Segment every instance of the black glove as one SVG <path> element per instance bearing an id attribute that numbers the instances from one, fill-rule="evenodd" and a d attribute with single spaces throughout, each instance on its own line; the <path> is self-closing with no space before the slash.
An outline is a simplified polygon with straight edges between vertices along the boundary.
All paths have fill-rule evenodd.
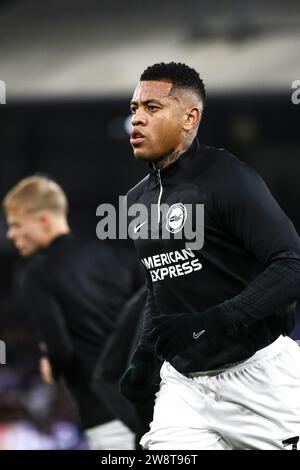
<path id="1" fill-rule="evenodd" d="M 196 346 L 200 341 L 204 339 L 205 335 L 211 335 L 225 327 L 223 316 L 219 308 L 215 306 L 203 313 L 196 314 L 188 313 L 169 315 L 163 315 L 152 319 L 153 323 L 157 326 L 148 334 L 148 340 L 154 343 L 157 355 L 166 360 L 169 360 L 176 355 L 186 349 L 194 345 Z"/>
<path id="2" fill-rule="evenodd" d="M 153 382 L 156 363 L 154 356 L 150 352 L 143 349 L 138 349 L 134 354 L 130 366 L 121 379 L 120 384 L 120 391 L 127 399 L 134 403 L 145 403 L 153 399 L 156 391 L 157 391 L 157 387 Z"/>

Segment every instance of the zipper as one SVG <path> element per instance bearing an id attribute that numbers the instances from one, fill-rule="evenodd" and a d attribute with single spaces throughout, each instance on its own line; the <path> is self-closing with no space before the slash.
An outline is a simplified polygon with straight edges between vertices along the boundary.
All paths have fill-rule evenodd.
<path id="1" fill-rule="evenodd" d="M 162 186 L 160 170 L 158 170 L 158 177 L 160 188 L 158 200 L 158 223 L 160 223 L 160 215 L 161 217 L 160 209 L 161 199 L 163 190 L 163 186 Z"/>

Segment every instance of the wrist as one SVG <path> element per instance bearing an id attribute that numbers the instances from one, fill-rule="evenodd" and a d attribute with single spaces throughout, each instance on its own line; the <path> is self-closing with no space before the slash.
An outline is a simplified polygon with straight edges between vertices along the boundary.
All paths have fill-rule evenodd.
<path id="1" fill-rule="evenodd" d="M 153 362 L 154 360 L 154 356 L 152 352 L 147 348 L 142 347 L 138 347 L 138 348 L 134 353 L 132 357 L 131 363 L 134 365 L 142 363 L 146 363 Z"/>
<path id="2" fill-rule="evenodd" d="M 220 306 L 216 304 L 216 306 L 211 307 L 205 311 L 199 316 L 199 320 L 203 329 L 209 334 L 217 334 L 221 332 L 226 333 L 228 326 L 224 312 Z"/>

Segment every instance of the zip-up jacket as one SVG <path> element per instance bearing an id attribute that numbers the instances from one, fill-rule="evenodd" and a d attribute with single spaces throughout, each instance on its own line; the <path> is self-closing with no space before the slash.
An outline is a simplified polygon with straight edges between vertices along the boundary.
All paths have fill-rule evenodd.
<path id="1" fill-rule="evenodd" d="M 294 326 L 294 303 L 300 296 L 300 241 L 292 223 L 278 205 L 264 182 L 256 172 L 225 150 L 201 145 L 196 139 L 189 149 L 173 164 L 161 171 L 154 170 L 127 194 L 127 207 L 132 209 L 133 204 L 143 204 L 150 214 L 142 221 L 143 213 L 138 219 L 131 213 L 129 221 L 134 233 L 136 251 L 146 271 L 148 293 L 144 314 L 144 324 L 139 347 L 154 351 L 154 345 L 146 339 L 153 326 L 152 320 L 154 316 L 196 313 L 215 326 L 213 335 L 205 334 L 191 347 L 175 356 L 170 362 L 181 373 L 210 370 L 244 360 L 272 342 L 281 334 L 290 334 Z M 204 243 L 192 248 L 187 245 L 189 234 L 184 230 L 188 225 L 200 236 L 203 229 L 201 210 L 196 218 L 197 209 L 204 205 Z"/>

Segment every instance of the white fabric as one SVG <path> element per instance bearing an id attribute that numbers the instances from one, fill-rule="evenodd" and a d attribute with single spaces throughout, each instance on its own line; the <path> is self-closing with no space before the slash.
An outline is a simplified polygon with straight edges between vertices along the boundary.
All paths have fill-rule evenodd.
<path id="1" fill-rule="evenodd" d="M 114 420 L 107 423 L 89 429 L 84 432 L 88 441 L 89 446 L 91 450 L 134 450 L 135 446 L 135 437 L 132 431 L 124 424 L 118 420 Z"/>
<path id="2" fill-rule="evenodd" d="M 300 348 L 291 338 L 281 336 L 275 342 L 253 355 L 250 359 L 225 369 L 198 374 L 188 377 L 179 373 L 166 361 L 161 368 L 161 384 L 156 400 L 153 421 L 148 432 L 141 438 L 141 444 L 144 448 L 153 450 L 186 449 L 210 450 L 233 449 L 292 449 L 292 444 L 281 442 L 293 438 L 295 442 L 300 434 Z M 297 446 L 300 450 L 300 441 Z"/>

